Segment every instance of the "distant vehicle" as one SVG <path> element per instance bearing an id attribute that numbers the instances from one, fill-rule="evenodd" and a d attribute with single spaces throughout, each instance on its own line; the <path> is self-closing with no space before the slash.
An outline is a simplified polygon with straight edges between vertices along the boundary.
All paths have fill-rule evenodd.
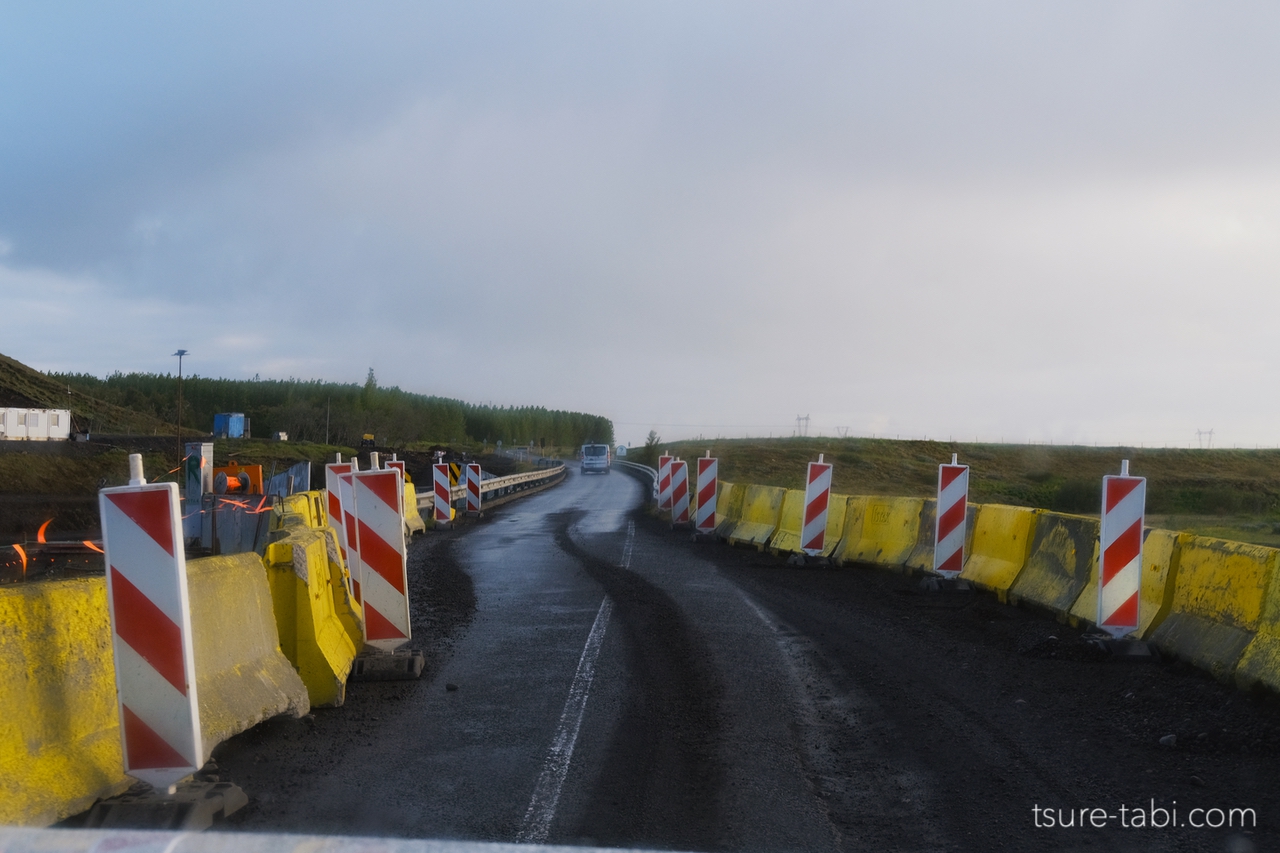
<path id="1" fill-rule="evenodd" d="M 374 434 L 364 434 L 361 439 L 360 444 L 361 447 L 371 447 L 375 446 L 375 438 Z"/>
<path id="2" fill-rule="evenodd" d="M 581 462 L 581 473 L 597 472 L 608 474 L 610 470 L 610 460 L 609 447 L 604 444 L 583 444 L 580 454 Z"/>

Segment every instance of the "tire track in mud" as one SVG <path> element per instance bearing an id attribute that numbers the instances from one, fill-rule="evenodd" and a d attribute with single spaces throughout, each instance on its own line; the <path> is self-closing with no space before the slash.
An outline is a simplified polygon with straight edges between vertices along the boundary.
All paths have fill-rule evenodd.
<path id="1" fill-rule="evenodd" d="M 724 849 L 726 834 L 720 826 L 719 794 L 725 773 L 720 758 L 722 690 L 705 642 L 670 595 L 632 571 L 612 564 L 586 551 L 569 533 L 583 511 L 567 511 L 550 517 L 555 541 L 564 552 L 573 557 L 615 603 L 610 631 L 621 633 L 629 678 L 624 706 L 606 753 L 598 784 L 591 793 L 582 822 L 564 835 L 606 846 L 654 846 L 704 850 Z"/>

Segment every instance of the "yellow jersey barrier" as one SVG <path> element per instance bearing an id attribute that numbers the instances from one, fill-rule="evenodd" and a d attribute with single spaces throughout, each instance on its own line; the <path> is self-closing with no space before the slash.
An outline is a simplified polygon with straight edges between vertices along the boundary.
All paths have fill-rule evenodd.
<path id="1" fill-rule="evenodd" d="M 841 566 L 851 563 L 863 563 L 895 568 L 903 566 L 916 547 L 920 528 L 924 499 L 895 497 L 867 496 L 851 501 L 843 540 L 834 553 L 835 562 Z"/>
<path id="2" fill-rule="evenodd" d="M 1001 602 L 1007 602 L 1009 590 L 1026 564 L 1034 534 L 1037 520 L 1042 510 L 984 503 L 977 512 L 971 552 L 960 574 L 961 578 L 981 588 L 994 591 Z"/>
<path id="3" fill-rule="evenodd" d="M 1008 590 L 1008 599 L 1015 604 L 1024 601 L 1052 610 L 1063 620 L 1070 619 L 1070 610 L 1090 580 L 1092 568 L 1098 563 L 1099 519 L 1082 516 L 1045 512 L 1040 514 L 1035 523 L 1034 534 L 1026 564 Z"/>
<path id="4" fill-rule="evenodd" d="M 272 523 L 272 537 L 265 554 L 281 648 L 300 675 L 314 706 L 335 706 L 344 703 L 346 683 L 355 658 L 363 646 L 362 613 L 350 593 L 350 576 L 338 553 L 337 540 L 324 515 L 319 514 L 320 492 L 310 492 L 286 498 L 277 505 Z"/>
<path id="5" fill-rule="evenodd" d="M 0 681 L 7 686 L 0 693 L 0 824 L 46 825 L 87 809 L 95 800 L 123 792 L 132 782 L 123 772 L 113 655 L 104 576 L 86 579 L 42 581 L 0 589 Z M 217 744 L 271 717 L 281 714 L 303 715 L 310 707 L 306 689 L 280 648 L 266 573 L 258 556 L 252 553 L 188 560 L 187 571 L 204 759 Z"/>
<path id="6" fill-rule="evenodd" d="M 779 487 L 748 485 L 744 495 L 741 519 L 725 537 L 733 545 L 752 545 L 762 550 L 777 529 L 786 490 Z"/>

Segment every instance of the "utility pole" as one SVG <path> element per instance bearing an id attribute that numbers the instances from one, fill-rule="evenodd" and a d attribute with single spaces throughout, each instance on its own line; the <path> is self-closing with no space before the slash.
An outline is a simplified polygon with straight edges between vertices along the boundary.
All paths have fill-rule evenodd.
<path id="1" fill-rule="evenodd" d="M 182 358 L 189 352 L 184 349 L 179 349 L 173 355 L 179 358 L 178 396 L 177 419 L 177 436 L 178 458 L 179 466 L 183 461 L 183 448 L 181 432 L 183 398 L 182 375 Z"/>

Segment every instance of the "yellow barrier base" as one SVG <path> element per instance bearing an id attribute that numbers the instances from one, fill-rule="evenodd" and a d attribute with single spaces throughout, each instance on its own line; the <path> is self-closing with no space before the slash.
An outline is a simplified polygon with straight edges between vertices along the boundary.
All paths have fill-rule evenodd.
<path id="1" fill-rule="evenodd" d="M 1092 567 L 1096 565 L 1100 521 L 1094 518 L 1045 512 L 1036 520 L 1035 531 L 1026 565 L 1009 589 L 1008 598 L 1013 603 L 1026 602 L 1055 611 L 1061 621 L 1071 621 L 1070 610 L 1089 581 Z"/>
<path id="2" fill-rule="evenodd" d="M 97 799 L 121 793 L 133 781 L 124 775 L 105 577 L 20 584 L 0 590 L 0 713 L 0 824 L 46 825 L 85 810 Z M 187 569 L 204 759 L 217 744 L 279 713 L 302 714 L 310 708 L 303 683 L 280 651 L 265 572 L 258 556 L 251 554 L 190 560 Z"/>
<path id="3" fill-rule="evenodd" d="M 195 559 L 187 563 L 192 632 L 205 760 L 215 745 L 273 716 L 284 714 L 300 717 L 311 709 L 307 691 L 297 672 L 281 652 L 266 573 L 261 559 L 253 553 Z"/>
<path id="4" fill-rule="evenodd" d="M 959 577 L 983 589 L 994 591 L 1001 602 L 1008 602 L 1008 592 L 1025 565 L 1035 531 L 1036 517 L 1042 510 L 1000 505 L 986 504 L 980 507 L 976 517 L 972 551 Z"/>
<path id="5" fill-rule="evenodd" d="M 1186 536 L 1180 542 L 1176 583 L 1169 615 L 1152 633 L 1151 639 L 1162 651 L 1205 669 L 1220 679 L 1230 680 L 1260 625 L 1264 596 L 1275 573 L 1280 551 L 1270 548 L 1197 536 Z"/>
<path id="6" fill-rule="evenodd" d="M 921 511 L 918 538 L 915 546 L 907 558 L 905 564 L 908 569 L 932 573 L 935 560 L 934 550 L 936 527 L 936 499 L 924 499 Z M 980 505 L 971 502 L 967 504 L 964 554 L 966 558 L 972 553 L 972 545 L 977 513 Z"/>
<path id="7" fill-rule="evenodd" d="M 718 485 L 715 537 L 725 541 L 733 529 L 741 520 L 743 504 L 746 491 L 746 485 L 737 484 L 721 481 Z"/>
<path id="8" fill-rule="evenodd" d="M 789 490 L 784 500 L 781 522 L 777 531 L 769 541 L 768 548 L 773 554 L 784 553 L 799 554 L 803 552 L 801 545 L 804 491 Z M 841 543 L 848 500 L 848 495 L 831 494 L 829 498 L 827 521 L 824 538 L 824 547 L 819 554 L 811 555 L 817 558 L 831 558 Z"/>
<path id="9" fill-rule="evenodd" d="M 1143 547 L 1142 577 L 1140 586 L 1139 627 L 1134 636 L 1147 639 L 1158 625 L 1162 623 L 1171 610 L 1175 588 L 1180 541 L 1189 535 L 1161 529 L 1146 529 Z M 1088 582 L 1070 609 L 1070 620 L 1074 626 L 1081 623 L 1097 625 L 1097 560 L 1095 555 Z"/>
<path id="10" fill-rule="evenodd" d="M 88 808 L 96 799 L 121 793 L 131 782 L 123 770 L 105 581 L 104 577 L 13 585 L 0 590 L 0 712 L 0 825 L 45 826 Z"/>
<path id="11" fill-rule="evenodd" d="M 727 541 L 735 545 L 750 545 L 762 551 L 777 529 L 786 490 L 779 487 L 772 487 L 751 485 L 747 487 L 744 497 L 742 518 L 726 536 Z"/>
<path id="12" fill-rule="evenodd" d="M 890 568 L 902 567 L 917 545 L 924 500 L 919 498 L 900 498 L 868 496 L 850 500 L 850 514 L 845 524 L 846 534 L 835 554 L 836 564 L 842 566 L 848 563 L 861 563 Z"/>

